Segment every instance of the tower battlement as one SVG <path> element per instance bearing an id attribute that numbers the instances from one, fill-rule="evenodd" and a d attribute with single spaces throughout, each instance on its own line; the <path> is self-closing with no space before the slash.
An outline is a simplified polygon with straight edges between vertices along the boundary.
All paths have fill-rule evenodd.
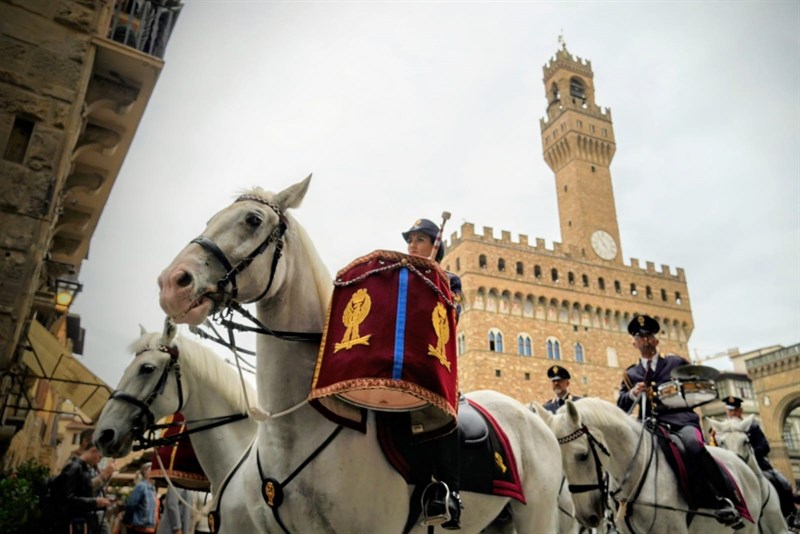
<path id="1" fill-rule="evenodd" d="M 543 67 L 544 81 L 548 80 L 558 69 L 564 68 L 592 79 L 593 75 L 591 61 L 578 56 L 574 56 L 567 51 L 565 47 L 561 47 L 556 53 Z"/>
<path id="2" fill-rule="evenodd" d="M 527 253 L 548 257 L 580 261 L 591 261 L 576 245 L 565 245 L 559 242 L 552 242 L 552 247 L 548 247 L 544 238 L 535 237 L 532 244 L 527 234 L 518 234 L 516 241 L 512 237 L 512 232 L 505 230 L 500 230 L 500 238 L 496 238 L 494 228 L 483 225 L 481 233 L 476 233 L 474 223 L 464 222 L 458 231 L 451 234 L 446 246 L 448 255 L 462 242 L 473 241 L 479 241 L 485 244 L 515 249 Z M 670 266 L 662 263 L 658 269 L 653 261 L 645 261 L 643 266 L 638 258 L 629 258 L 629 265 L 614 264 L 615 269 L 629 272 L 630 274 L 655 276 L 686 283 L 684 268 L 676 267 L 674 275 Z"/>

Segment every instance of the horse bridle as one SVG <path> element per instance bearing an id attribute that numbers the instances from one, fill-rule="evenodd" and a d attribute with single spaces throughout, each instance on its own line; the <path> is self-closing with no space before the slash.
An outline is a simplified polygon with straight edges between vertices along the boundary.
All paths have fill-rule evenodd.
<path id="1" fill-rule="evenodd" d="M 184 400 L 179 359 L 179 352 L 178 347 L 163 345 L 155 347 L 145 347 L 136 352 L 137 357 L 143 353 L 152 350 L 156 350 L 168 354 L 170 358 L 163 370 L 153 390 L 145 399 L 141 400 L 130 394 L 120 390 L 114 391 L 109 400 L 117 400 L 129 403 L 140 409 L 135 418 L 134 430 L 136 437 L 141 441 L 146 428 L 155 426 L 155 417 L 150 408 L 156 397 L 163 394 L 170 372 L 174 370 L 178 394 L 178 406 L 174 413 L 180 412 L 183 408 Z"/>
<path id="2" fill-rule="evenodd" d="M 595 471 L 597 483 L 593 484 L 568 484 L 568 490 L 572 493 L 582 493 L 595 490 L 601 491 L 604 501 L 608 494 L 608 482 L 607 477 L 603 475 L 603 471 L 598 452 L 598 448 L 605 456 L 610 456 L 606 447 L 593 436 L 586 425 L 582 425 L 579 429 L 569 435 L 556 439 L 560 445 L 574 441 L 585 435 L 587 438 L 589 445 L 595 464 Z"/>
<path id="3" fill-rule="evenodd" d="M 238 287 L 235 277 L 245 269 L 274 242 L 275 248 L 269 280 L 265 288 L 257 298 L 250 301 L 255 302 L 264 297 L 270 289 L 274 279 L 276 267 L 281 256 L 284 242 L 283 237 L 287 228 L 287 220 L 278 205 L 257 195 L 247 194 L 238 197 L 234 203 L 244 201 L 251 200 L 265 205 L 272 209 L 279 218 L 279 223 L 253 251 L 234 266 L 216 243 L 211 239 L 202 235 L 194 239 L 189 243 L 196 243 L 215 257 L 226 273 L 217 283 L 217 290 L 224 298 L 226 286 L 231 285 L 230 297 L 221 303 L 226 307 L 238 296 Z"/>

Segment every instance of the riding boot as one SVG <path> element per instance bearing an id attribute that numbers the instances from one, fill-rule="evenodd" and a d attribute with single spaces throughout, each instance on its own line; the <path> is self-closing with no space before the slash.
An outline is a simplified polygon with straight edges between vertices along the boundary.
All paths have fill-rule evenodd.
<path id="1" fill-rule="evenodd" d="M 441 521 L 442 528 L 450 530 L 460 529 L 461 498 L 459 493 L 460 487 L 460 431 L 457 430 L 435 440 L 431 444 L 431 453 L 433 462 L 434 476 L 440 483 L 428 487 L 423 495 L 423 500 L 426 519 L 426 524 L 437 524 L 432 521 Z"/>

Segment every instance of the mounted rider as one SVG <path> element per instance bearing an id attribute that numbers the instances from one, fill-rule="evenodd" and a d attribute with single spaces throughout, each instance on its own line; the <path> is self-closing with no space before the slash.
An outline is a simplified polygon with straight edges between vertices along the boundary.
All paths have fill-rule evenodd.
<path id="1" fill-rule="evenodd" d="M 460 433 L 457 427 L 454 431 L 426 443 L 433 466 L 433 474 L 437 485 L 424 492 L 427 501 L 423 503 L 426 525 L 441 524 L 442 528 L 453 530 L 460 528 L 461 499 L 459 494 L 460 486 Z M 428 258 L 435 254 L 434 260 L 439 263 L 444 255 L 444 247 L 436 246 L 441 238 L 440 229 L 435 223 L 428 219 L 418 219 L 402 236 L 408 246 L 408 255 Z M 460 314 L 460 302 L 462 297 L 461 280 L 457 275 L 447 272 L 450 284 L 450 288 L 456 303 L 456 311 Z M 457 385 L 457 376 L 451 377 Z"/>
<path id="2" fill-rule="evenodd" d="M 628 326 L 628 332 L 633 338 L 633 345 L 640 352 L 640 360 L 625 370 L 616 405 L 629 412 L 645 393 L 647 400 L 652 400 L 652 416 L 658 426 L 667 428 L 670 432 L 679 436 L 686 449 L 687 459 L 692 465 L 687 471 L 696 475 L 690 482 L 691 494 L 686 497 L 695 508 L 700 495 L 715 495 L 716 510 L 713 516 L 722 524 L 738 529 L 745 527 L 741 515 L 734 504 L 738 499 L 734 489 L 704 445 L 699 417 L 690 407 L 680 408 L 668 408 L 658 403 L 654 394 L 658 386 L 672 380 L 672 370 L 690 364 L 687 360 L 674 354 L 662 355 L 657 350 L 659 341 L 655 336 L 660 330 L 659 322 L 647 315 L 636 315 Z M 644 409 L 639 416 L 646 414 Z"/>

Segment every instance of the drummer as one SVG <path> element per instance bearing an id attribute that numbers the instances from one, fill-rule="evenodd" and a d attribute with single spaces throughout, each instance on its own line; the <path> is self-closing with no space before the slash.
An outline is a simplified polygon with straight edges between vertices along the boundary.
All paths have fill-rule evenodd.
<path id="1" fill-rule="evenodd" d="M 715 517 L 720 523 L 738 529 L 744 526 L 741 516 L 733 503 L 737 498 L 734 491 L 703 443 L 699 416 L 690 408 L 666 408 L 657 404 L 651 405 L 649 401 L 659 385 L 672 380 L 671 373 L 673 369 L 690 364 L 687 360 L 674 354 L 661 355 L 658 350 L 659 341 L 655 336 L 660 330 L 659 322 L 647 315 L 636 315 L 628 326 L 628 332 L 633 338 L 633 345 L 639 353 L 639 361 L 625 370 L 616 405 L 628 412 L 640 400 L 643 393 L 647 395 L 647 414 L 651 412 L 658 424 L 665 426 L 673 433 L 678 434 L 684 444 L 693 469 L 689 469 L 690 477 L 695 473 L 695 479 L 690 478 L 689 484 L 696 492 L 694 496 L 686 496 L 691 500 L 705 494 L 717 496 Z"/>
<path id="2" fill-rule="evenodd" d="M 436 487 L 424 494 L 428 499 L 423 505 L 427 524 L 441 524 L 442 528 L 450 530 L 460 529 L 461 498 L 459 493 L 460 487 L 460 444 L 459 431 L 458 430 L 426 443 L 433 465 L 433 475 L 440 487 Z M 439 236 L 439 227 L 429 219 L 419 219 L 402 235 L 407 244 L 408 255 L 430 258 L 433 252 L 434 244 Z M 461 290 L 461 280 L 457 275 L 448 272 L 451 292 L 456 303 L 457 312 L 460 313 Z M 435 261 L 440 262 L 444 255 L 444 247 L 439 247 L 435 254 Z"/>

